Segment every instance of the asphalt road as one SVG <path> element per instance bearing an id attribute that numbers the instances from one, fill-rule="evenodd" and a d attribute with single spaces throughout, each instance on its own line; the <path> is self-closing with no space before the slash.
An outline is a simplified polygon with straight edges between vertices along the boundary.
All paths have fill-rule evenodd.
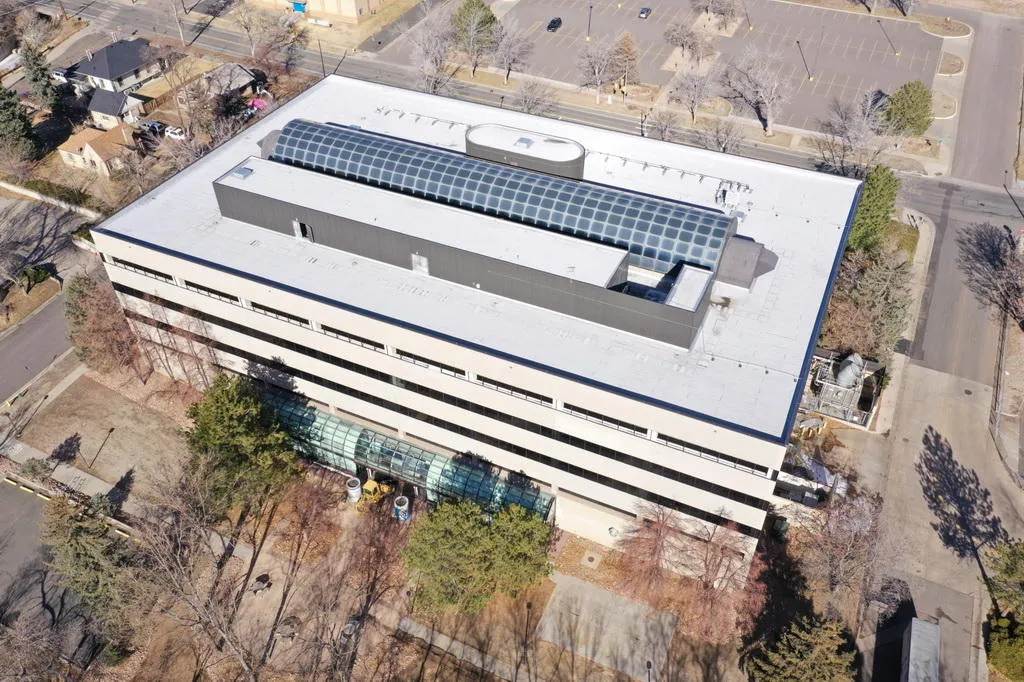
<path id="1" fill-rule="evenodd" d="M 905 178 L 900 202 L 926 214 L 935 222 L 936 230 L 926 291 L 914 343 L 909 355 L 916 364 L 982 384 L 991 385 L 994 377 L 998 331 L 992 319 L 991 311 L 982 307 L 964 285 L 955 239 L 962 228 L 973 223 L 988 222 L 998 225 L 1007 225 L 1017 234 L 1024 226 L 1024 220 L 1005 190 L 967 187 L 954 182 Z"/>
<path id="2" fill-rule="evenodd" d="M 969 12 L 943 6 L 923 6 L 919 11 L 945 16 L 951 16 L 968 22 L 976 29 L 960 111 L 956 145 L 951 175 L 965 180 L 992 185 L 1002 185 L 1005 171 L 1012 168 L 1016 156 L 1022 97 L 1022 79 L 1024 75 L 1024 20 L 987 13 Z"/>
<path id="3" fill-rule="evenodd" d="M 70 347 L 67 328 L 63 313 L 63 295 L 58 295 L 28 320 L 24 322 L 13 331 L 0 337 L 0 402 L 7 399 Z"/>

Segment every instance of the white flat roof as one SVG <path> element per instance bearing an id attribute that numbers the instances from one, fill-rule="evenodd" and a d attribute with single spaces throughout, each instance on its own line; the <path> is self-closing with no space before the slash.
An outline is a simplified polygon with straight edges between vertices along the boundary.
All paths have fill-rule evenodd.
<path id="1" fill-rule="evenodd" d="M 250 157 L 237 165 L 254 171 L 244 177 L 229 171 L 217 182 L 329 214 L 341 215 L 356 221 L 541 271 L 604 287 L 628 255 L 627 250 L 512 222 L 495 217 L 475 214 L 461 209 L 260 158 Z"/>
<path id="2" fill-rule="evenodd" d="M 586 151 L 580 144 L 574 141 L 501 125 L 483 124 L 471 128 L 466 134 L 466 140 L 487 147 L 556 162 L 568 162 L 584 156 Z"/>
<path id="3" fill-rule="evenodd" d="M 768 439 L 783 441 L 803 383 L 805 364 L 859 182 L 516 112 L 332 75 L 107 220 L 100 228 L 192 259 L 253 274 L 287 286 L 505 354 Z M 588 150 L 585 179 L 730 211 L 740 218 L 738 232 L 756 239 L 779 257 L 774 270 L 757 278 L 748 294 L 709 308 L 699 334 L 688 350 L 285 236 L 220 216 L 211 183 L 259 150 L 258 141 L 293 118 L 338 122 L 463 152 L 467 127 L 484 123 L 495 123 L 575 140 Z M 475 312 L 486 308 L 487 323 Z"/>

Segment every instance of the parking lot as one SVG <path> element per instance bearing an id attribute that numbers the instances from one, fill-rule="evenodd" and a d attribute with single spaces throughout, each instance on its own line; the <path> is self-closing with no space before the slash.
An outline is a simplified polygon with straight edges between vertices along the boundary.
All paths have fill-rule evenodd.
<path id="1" fill-rule="evenodd" d="M 777 123 L 808 129 L 818 129 L 818 121 L 827 117 L 832 99 L 852 100 L 871 89 L 890 93 L 904 83 L 919 79 L 931 86 L 941 55 L 942 39 L 923 32 L 916 22 L 882 19 L 773 0 L 746 0 L 739 26 L 733 35 L 715 38 L 719 65 L 724 65 L 751 48 L 776 56 L 782 73 L 791 83 L 793 94 Z M 568 83 L 579 82 L 576 60 L 587 40 L 589 12 L 591 40 L 614 41 L 626 29 L 633 34 L 642 53 L 638 72 L 642 81 L 665 86 L 673 74 L 665 67 L 673 50 L 663 40 L 664 29 L 675 20 L 693 22 L 698 17 L 685 0 L 659 4 L 656 0 L 555 0 L 517 0 L 501 20 L 519 26 L 535 44 L 527 70 L 532 74 Z M 407 40 L 399 39 L 380 54 L 390 61 L 409 61 Z M 545 30 L 552 17 L 561 17 L 564 23 L 556 33 Z M 640 7 L 652 7 L 650 19 L 638 18 Z"/>

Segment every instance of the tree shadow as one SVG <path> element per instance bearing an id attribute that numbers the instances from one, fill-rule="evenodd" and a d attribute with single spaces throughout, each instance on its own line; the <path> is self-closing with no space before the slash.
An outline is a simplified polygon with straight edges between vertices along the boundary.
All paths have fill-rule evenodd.
<path id="1" fill-rule="evenodd" d="M 116 515 L 120 513 L 123 505 L 128 498 L 135 481 L 134 468 L 131 468 L 124 473 L 106 495 Z"/>
<path id="2" fill-rule="evenodd" d="M 964 466 L 955 460 L 950 443 L 930 425 L 922 438 L 922 450 L 915 465 L 926 503 L 936 518 L 931 524 L 945 546 L 959 558 L 974 558 L 991 596 L 990 581 L 981 559 L 981 552 L 984 548 L 1005 540 L 1008 536 L 999 517 L 995 512 L 990 491 L 982 485 L 976 471 Z"/>
<path id="3" fill-rule="evenodd" d="M 50 454 L 48 459 L 59 464 L 72 464 L 80 453 L 81 440 L 81 436 L 76 432 L 57 445 Z"/>
<path id="4" fill-rule="evenodd" d="M 1024 268 L 1017 254 L 1017 240 L 1011 229 L 1005 225 L 1001 227 L 988 223 L 979 223 L 962 228 L 956 238 L 958 250 L 957 262 L 964 278 L 965 285 L 983 307 L 992 307 L 997 314 L 1007 313 L 1019 324 L 1021 320 L 1021 302 L 1024 297 L 1024 280 L 1021 276 Z"/>
<path id="5" fill-rule="evenodd" d="M 809 596 L 809 588 L 807 580 L 794 557 L 790 555 L 787 541 L 765 536 L 761 550 L 765 568 L 756 579 L 763 587 L 764 605 L 749 631 L 743 638 L 744 655 L 740 658 L 745 661 L 758 643 L 773 644 L 788 626 L 799 619 L 813 617 L 814 605 Z"/>

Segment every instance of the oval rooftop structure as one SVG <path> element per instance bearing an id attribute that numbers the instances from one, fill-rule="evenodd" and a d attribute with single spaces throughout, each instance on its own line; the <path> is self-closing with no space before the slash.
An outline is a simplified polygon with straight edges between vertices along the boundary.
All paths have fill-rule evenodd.
<path id="1" fill-rule="evenodd" d="M 585 156 L 586 150 L 582 145 L 575 141 L 496 124 L 481 124 L 470 128 L 466 134 L 467 142 L 493 149 L 556 163 L 569 163 L 580 160 Z"/>

